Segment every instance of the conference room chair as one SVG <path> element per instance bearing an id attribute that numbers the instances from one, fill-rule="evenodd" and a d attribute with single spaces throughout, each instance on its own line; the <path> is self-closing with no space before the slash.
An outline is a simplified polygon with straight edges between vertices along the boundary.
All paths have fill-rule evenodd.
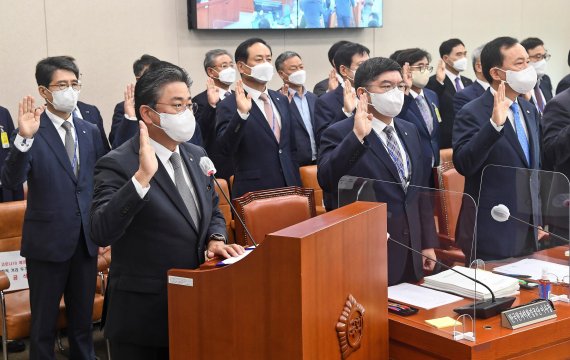
<path id="1" fill-rule="evenodd" d="M 318 216 L 326 212 L 323 202 L 323 192 L 318 182 L 317 177 L 317 165 L 309 165 L 307 166 L 303 166 L 299 168 L 302 186 L 305 188 L 309 188 L 314 190 L 315 199 L 316 207 L 316 212 Z"/>
<path id="2" fill-rule="evenodd" d="M 313 189 L 309 189 L 298 187 L 286 187 L 274 189 L 257 191 L 247 193 L 233 200 L 235 208 L 244 221 L 254 239 L 258 244 L 263 242 L 266 235 L 298 223 L 316 216 L 315 198 Z M 248 246 L 253 244 L 239 221 L 235 221 L 235 237 L 236 243 L 244 246 Z"/>
<path id="3" fill-rule="evenodd" d="M 223 215 L 225 220 L 228 237 L 228 243 L 234 243 L 234 230 L 232 226 L 232 211 L 230 205 L 226 199 L 227 196 L 228 200 L 230 197 L 230 193 L 227 181 L 224 179 L 218 178 L 217 180 L 221 188 L 215 187 L 215 188 L 219 198 L 219 208 Z M 221 191 L 223 191 L 226 197 L 222 195 Z"/>

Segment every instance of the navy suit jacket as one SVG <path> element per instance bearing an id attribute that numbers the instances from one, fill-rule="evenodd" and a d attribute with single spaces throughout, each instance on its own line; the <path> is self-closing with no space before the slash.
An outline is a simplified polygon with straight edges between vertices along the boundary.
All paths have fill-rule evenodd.
<path id="1" fill-rule="evenodd" d="M 218 207 L 218 198 L 211 177 L 204 176 L 199 166 L 200 157 L 206 156 L 205 150 L 189 143 L 179 144 L 180 153 L 188 171 L 197 199 L 200 216 L 198 227 L 194 224 L 175 185 L 160 160 L 158 169 L 150 182 L 150 189 L 142 200 L 139 196 L 131 179 L 139 166 L 139 136 L 135 136 L 119 148 L 112 151 L 98 162 L 95 169 L 95 188 L 92 207 L 91 228 L 92 239 L 101 246 L 112 245 L 113 253 L 108 290 L 106 294 L 105 335 L 112 341 L 128 342 L 148 346 L 168 346 L 167 273 L 170 268 L 195 269 L 205 260 L 204 253 L 210 235 L 215 233 L 226 234 L 224 218 Z"/>
<path id="2" fill-rule="evenodd" d="M 102 143 L 106 152 L 110 151 L 110 147 L 109 142 L 107 139 L 106 134 L 104 127 L 102 118 L 100 112 L 96 106 L 92 105 L 79 101 L 78 100 L 77 106 L 84 120 L 94 124 L 98 127 L 101 137 Z"/>
<path id="3" fill-rule="evenodd" d="M 558 84 L 556 90 L 556 94 L 559 94 L 570 87 L 570 74 L 568 75 L 566 75 Z"/>
<path id="4" fill-rule="evenodd" d="M 553 164 L 554 171 L 561 172 L 570 178 L 570 90 L 568 89 L 557 95 L 550 101 L 546 104 L 542 119 L 541 119 L 544 131 L 543 142 L 543 147 L 544 157 L 548 163 Z"/>
<path id="5" fill-rule="evenodd" d="M 74 117 L 73 120 L 77 135 L 79 150 L 79 173 L 77 179 L 74 173 L 63 143 L 53 123 L 44 111 L 40 119 L 40 126 L 29 151 L 21 152 L 13 144 L 2 172 L 2 182 L 6 187 L 15 188 L 27 180 L 28 184 L 28 195 L 22 235 L 21 253 L 24 257 L 43 261 L 62 262 L 71 258 L 74 253 L 80 239 L 84 239 L 90 255 L 95 257 L 99 248 L 90 240 L 90 209 L 93 191 L 93 171 L 97 160 L 105 153 L 98 128 L 89 122 Z"/>
<path id="6" fill-rule="evenodd" d="M 313 93 L 318 97 L 319 97 L 324 94 L 327 93 L 328 88 L 328 84 L 329 80 L 328 77 L 325 79 L 320 81 L 316 84 L 315 85 L 313 89 Z"/>
<path id="7" fill-rule="evenodd" d="M 312 164 L 312 152 L 309 131 L 306 127 L 299 110 L 293 98 L 290 103 L 290 111 L 292 119 L 292 124 L 295 134 L 297 153 L 297 162 L 299 166 L 303 166 Z M 305 95 L 309 107 L 311 123 L 313 127 L 313 137 L 315 136 L 314 133 L 315 126 L 314 117 L 315 104 L 318 98 L 311 92 L 307 91 Z"/>
<path id="8" fill-rule="evenodd" d="M 0 106 L 0 126 L 2 131 L 6 132 L 6 136 L 11 137 L 14 131 L 14 124 L 11 116 L 9 112 L 6 108 Z M 23 187 L 21 186 L 16 190 L 9 189 L 4 186 L 0 185 L 0 202 L 20 200 L 24 199 L 23 191 Z M 9 148 L 4 148 L 0 145 L 0 172 L 1 174 L 5 159 L 9 152 Z"/>
<path id="9" fill-rule="evenodd" d="M 545 74 L 540 80 L 540 82 L 539 86 L 544 96 L 546 102 L 550 101 L 553 97 L 552 85 L 551 80 L 549 76 Z"/>
<path id="10" fill-rule="evenodd" d="M 301 185 L 298 165 L 296 161 L 296 150 L 295 137 L 290 116 L 288 98 L 272 90 L 267 90 L 281 117 L 280 143 L 278 143 L 264 115 L 253 101 L 249 116 L 246 120 L 242 119 L 237 111 L 235 94 L 231 94 L 218 104 L 216 128 L 219 146 L 223 154 L 227 156 L 232 155 L 234 160 L 234 180 L 232 188 L 232 199 L 251 191 Z"/>
<path id="11" fill-rule="evenodd" d="M 520 256 L 537 245 L 537 234 L 527 226 L 516 221 L 496 222 L 490 215 L 493 206 L 503 204 L 507 206 L 513 216 L 541 226 L 540 212 L 539 179 L 536 170 L 540 169 L 540 139 L 538 119 L 538 113 L 534 105 L 519 97 L 518 101 L 527 127 L 530 149 L 530 165 L 526 160 L 514 129 L 507 119 L 501 132 L 497 132 L 490 122 L 493 108 L 494 97 L 488 89 L 483 95 L 467 104 L 457 115 L 453 131 L 453 162 L 458 172 L 465 176 L 465 193 L 469 194 L 478 205 L 477 222 L 477 257 L 486 260 Z M 475 218 L 472 207 L 465 200 L 462 206 L 457 236 L 458 243 L 468 257 L 471 250 Z"/>
<path id="12" fill-rule="evenodd" d="M 317 99 L 314 112 L 314 127 L 316 138 L 317 146 L 319 145 L 321 134 L 329 126 L 347 117 L 342 109 L 344 105 L 344 88 L 340 85 L 333 91 L 325 93 Z"/>
<path id="13" fill-rule="evenodd" d="M 347 175 L 377 180 L 374 185 L 375 201 L 388 203 L 388 231 L 393 238 L 419 251 L 436 247 L 438 243 L 435 228 L 432 205 L 428 194 L 420 192 L 416 186 L 426 186 L 426 172 L 432 172 L 429 165 L 430 159 L 426 159 L 423 154 L 420 137 L 414 124 L 395 118 L 394 124 L 399 137 L 411 162 L 411 179 L 407 191 L 403 190 L 396 167 L 377 134 L 373 130 L 364 139 L 363 145 L 353 132 L 354 116 L 330 126 L 322 135 L 318 163 L 318 180 L 329 202 L 327 209 L 337 208 L 338 183 L 342 176 Z M 404 275 L 408 250 L 399 245 L 388 242 L 389 285 L 397 283 Z M 413 254 L 413 265 L 416 277 L 420 280 L 423 276 L 421 255 Z"/>
<path id="14" fill-rule="evenodd" d="M 474 81 L 471 85 L 467 86 L 462 90 L 455 93 L 453 100 L 453 106 L 455 113 L 458 113 L 466 104 L 482 95 L 486 90 L 478 83 L 480 82 Z"/>
<path id="15" fill-rule="evenodd" d="M 428 89 L 423 89 L 424 96 L 431 112 L 433 124 L 433 130 L 431 134 L 429 132 L 418 105 L 412 95 L 405 96 L 403 108 L 398 117 L 415 125 L 420 136 L 421 144 L 423 153 L 426 159 L 430 159 L 430 166 L 432 155 L 434 158 L 434 166 L 438 166 L 440 157 L 439 150 L 439 124 L 436 111 L 439 107 L 439 103 L 437 95 L 432 91 Z M 431 179 L 431 171 L 426 175 Z M 431 185 L 431 181 L 427 183 Z"/>
<path id="16" fill-rule="evenodd" d="M 111 129 L 109 135 L 109 141 L 111 145 L 112 149 L 116 147 L 114 141 L 115 137 L 120 125 L 128 125 L 126 124 L 122 124 L 124 119 L 124 101 L 121 101 L 115 106 L 112 118 L 112 122 Z"/>
<path id="17" fill-rule="evenodd" d="M 446 76 L 443 85 L 438 82 L 435 75 L 432 75 L 426 87 L 438 94 L 440 107 L 439 110 L 441 118 L 440 131 L 440 140 L 439 144 L 441 149 L 452 148 L 452 132 L 455 115 L 453 102 L 453 98 L 456 92 L 455 86 L 451 81 L 448 76 Z M 461 75 L 461 80 L 464 86 L 464 88 L 472 84 L 471 80 Z"/>

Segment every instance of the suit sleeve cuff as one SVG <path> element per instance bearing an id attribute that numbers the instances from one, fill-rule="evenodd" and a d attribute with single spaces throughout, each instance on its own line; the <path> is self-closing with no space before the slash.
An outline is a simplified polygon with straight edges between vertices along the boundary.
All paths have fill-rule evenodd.
<path id="1" fill-rule="evenodd" d="M 14 141 L 14 146 L 21 152 L 28 152 L 32 145 L 34 140 L 33 138 L 29 139 L 27 139 L 18 134 L 17 134 Z"/>
<path id="2" fill-rule="evenodd" d="M 127 120 L 133 121 L 137 121 L 139 120 L 135 117 L 137 116 L 130 117 L 132 116 L 128 116 L 126 113 L 124 116 Z"/>
<path id="3" fill-rule="evenodd" d="M 137 181 L 135 177 L 133 175 L 132 180 L 133 184 L 137 193 L 140 197 L 142 199 L 145 197 L 148 192 L 150 188 L 150 185 L 146 186 L 148 187 L 143 188 L 141 184 Z"/>
<path id="4" fill-rule="evenodd" d="M 501 132 L 504 127 L 504 125 L 500 125 L 500 126 L 495 123 L 491 118 L 490 121 L 490 122 L 493 127 L 497 132 Z"/>

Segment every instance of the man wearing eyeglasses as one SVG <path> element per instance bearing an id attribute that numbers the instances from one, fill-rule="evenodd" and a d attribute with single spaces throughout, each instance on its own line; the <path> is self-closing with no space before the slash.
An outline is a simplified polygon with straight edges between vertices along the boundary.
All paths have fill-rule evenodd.
<path id="1" fill-rule="evenodd" d="M 369 59 L 360 65 L 354 79 L 354 83 L 359 100 L 355 115 L 334 124 L 327 128 L 322 134 L 319 151 L 318 166 L 318 181 L 323 190 L 332 201 L 331 208 L 339 207 L 337 199 L 339 180 L 345 175 L 377 180 L 374 185 L 374 193 L 377 201 L 387 203 L 390 216 L 388 223 L 388 231 L 395 240 L 402 242 L 432 258 L 435 258 L 434 248 L 438 243 L 431 204 L 429 197 L 424 197 L 418 190 L 418 186 L 426 186 L 427 173 L 431 173 L 430 164 L 431 159 L 426 157 L 422 150 L 420 137 L 416 126 L 397 117 L 403 107 L 406 85 L 403 80 L 402 68 L 393 60 L 378 57 Z M 434 263 L 396 244 L 388 242 L 388 276 L 390 285 L 406 282 L 415 282 L 423 277 L 423 271 L 433 270 Z"/>
<path id="2" fill-rule="evenodd" d="M 531 101 L 536 107 L 540 114 L 544 113 L 544 108 L 547 102 L 553 97 L 551 80 L 546 73 L 547 67 L 547 63 L 551 56 L 544 47 L 544 42 L 540 39 L 531 37 L 522 41 L 521 44 L 526 50 L 529 56 L 531 66 L 535 68 L 538 78 L 537 83 L 534 88 L 530 93 L 530 97 L 526 95 L 527 100 Z"/>
<path id="3" fill-rule="evenodd" d="M 92 316 L 96 279 L 98 246 L 91 240 L 89 219 L 93 188 L 93 172 L 96 162 L 105 152 L 97 126 L 72 115 L 77 103 L 80 88 L 78 67 L 67 56 L 43 58 L 36 66 L 36 78 L 40 95 L 47 103 L 47 107 L 36 107 L 33 97 L 27 96 L 19 103 L 18 130 L 2 171 L 2 183 L 9 188 L 16 188 L 27 180 L 29 190 L 22 234 L 21 255 L 26 258 L 31 310 L 30 359 L 54 359 L 54 347 L 60 300 L 63 294 L 66 307 L 70 357 L 74 359 L 94 359 L 92 335 Z"/>

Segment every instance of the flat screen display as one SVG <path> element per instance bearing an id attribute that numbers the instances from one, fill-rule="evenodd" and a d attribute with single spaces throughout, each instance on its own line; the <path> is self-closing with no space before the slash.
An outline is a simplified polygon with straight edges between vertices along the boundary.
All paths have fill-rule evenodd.
<path id="1" fill-rule="evenodd" d="M 382 27 L 382 0 L 188 0 L 189 29 L 306 29 Z"/>

